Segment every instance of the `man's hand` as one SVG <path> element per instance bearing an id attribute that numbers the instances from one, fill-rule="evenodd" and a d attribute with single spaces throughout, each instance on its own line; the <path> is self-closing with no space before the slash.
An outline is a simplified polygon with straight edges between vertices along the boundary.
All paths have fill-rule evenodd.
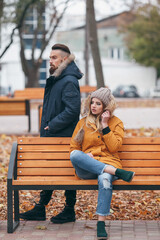
<path id="1" fill-rule="evenodd" d="M 101 116 L 101 123 L 103 128 L 109 127 L 108 126 L 108 122 L 110 118 L 110 116 L 111 116 L 109 111 L 107 109 Z"/>
<path id="2" fill-rule="evenodd" d="M 48 130 L 49 128 L 49 126 L 48 126 L 44 128 L 44 130 Z"/>

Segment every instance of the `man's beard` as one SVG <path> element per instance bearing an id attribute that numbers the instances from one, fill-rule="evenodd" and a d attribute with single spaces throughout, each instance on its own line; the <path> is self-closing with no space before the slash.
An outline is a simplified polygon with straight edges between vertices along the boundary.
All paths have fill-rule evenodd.
<path id="1" fill-rule="evenodd" d="M 53 74 L 55 71 L 56 70 L 54 66 L 51 66 L 49 70 L 50 75 L 54 75 Z"/>

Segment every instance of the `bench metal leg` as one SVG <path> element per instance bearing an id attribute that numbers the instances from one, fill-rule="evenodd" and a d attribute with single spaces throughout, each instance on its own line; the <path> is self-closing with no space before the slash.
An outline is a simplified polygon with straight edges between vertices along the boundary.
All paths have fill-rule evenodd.
<path id="1" fill-rule="evenodd" d="M 19 206 L 17 208 L 17 204 L 19 205 L 19 201 L 17 202 L 18 195 L 18 191 L 15 191 L 14 199 L 14 203 L 15 209 L 14 208 L 15 214 L 14 212 L 15 218 L 15 222 L 13 219 L 13 192 L 11 187 L 9 185 L 8 188 L 7 194 L 8 202 L 8 206 L 7 204 L 8 212 L 7 228 L 7 232 L 9 233 L 13 233 L 16 228 L 18 227 L 19 223 L 18 219 L 19 217 L 19 213 L 18 215 L 19 210 Z"/>
<path id="2" fill-rule="evenodd" d="M 14 192 L 14 217 L 16 223 L 18 221 L 19 223 L 19 192 L 20 191 L 16 190 Z"/>
<path id="3" fill-rule="evenodd" d="M 8 206 L 7 204 L 8 211 L 7 216 L 8 214 L 7 220 L 8 218 L 7 223 L 7 232 L 9 233 L 13 233 L 13 193 L 11 188 L 10 190 L 8 186 L 7 196 L 8 198 Z"/>
<path id="4" fill-rule="evenodd" d="M 31 130 L 31 114 L 30 101 L 28 100 L 25 101 L 26 107 L 26 114 L 28 117 L 28 132 L 32 131 Z"/>
<path id="5" fill-rule="evenodd" d="M 28 119 L 28 132 L 32 131 L 31 130 L 31 118 L 29 114 Z"/>

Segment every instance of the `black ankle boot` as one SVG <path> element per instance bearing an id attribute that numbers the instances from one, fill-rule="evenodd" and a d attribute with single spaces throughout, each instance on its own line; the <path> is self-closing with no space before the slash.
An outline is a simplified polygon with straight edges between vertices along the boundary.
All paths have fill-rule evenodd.
<path id="1" fill-rule="evenodd" d="M 34 221 L 35 220 L 42 221 L 46 220 L 46 217 L 45 206 L 40 204 L 36 204 L 34 208 L 24 213 L 20 213 L 19 216 L 21 218 L 25 220 L 30 220 Z"/>
<path id="2" fill-rule="evenodd" d="M 102 240 L 107 239 L 107 233 L 105 229 L 105 222 L 103 221 L 98 221 L 97 224 L 97 239 L 101 240 L 100 239 Z"/>
<path id="3" fill-rule="evenodd" d="M 70 222 L 75 222 L 75 212 L 73 207 L 65 206 L 65 207 L 62 212 L 55 216 L 50 219 L 51 222 L 54 223 L 60 224 Z"/>
<path id="4" fill-rule="evenodd" d="M 129 171 L 128 171 L 121 169 L 117 168 L 115 174 L 117 177 L 127 182 L 131 182 L 134 176 L 135 172 Z"/>

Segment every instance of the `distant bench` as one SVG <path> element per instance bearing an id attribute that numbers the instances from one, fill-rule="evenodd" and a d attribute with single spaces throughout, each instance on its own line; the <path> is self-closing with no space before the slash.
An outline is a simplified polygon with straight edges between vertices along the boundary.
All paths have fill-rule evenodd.
<path id="1" fill-rule="evenodd" d="M 31 128 L 30 111 L 30 105 L 29 100 L 19 98 L 19 99 L 10 98 L 6 97 L 0 97 L 0 116 L 19 115 L 24 115 L 28 116 L 28 130 L 29 132 Z"/>
<path id="2" fill-rule="evenodd" d="M 22 98 L 30 100 L 35 99 L 43 99 L 44 95 L 44 88 L 26 88 L 23 90 L 16 90 L 14 93 L 14 98 Z M 96 87 L 86 85 L 84 86 L 80 86 L 80 92 L 83 93 L 89 93 L 96 90 Z"/>
<path id="3" fill-rule="evenodd" d="M 12 233 L 19 224 L 19 190 L 98 190 L 97 180 L 83 180 L 79 179 L 74 175 L 75 171 L 71 163 L 69 154 L 70 142 L 70 138 L 60 138 L 26 137 L 19 138 L 18 137 L 18 142 L 14 142 L 12 148 L 9 165 L 7 182 L 8 204 L 8 228 L 7 226 L 8 233 Z M 119 155 L 124 169 L 136 171 L 132 182 L 128 183 L 121 180 L 118 180 L 113 183 L 113 189 L 118 190 L 160 190 L 160 138 L 156 137 L 136 137 L 132 138 L 124 138 L 123 145 L 119 151 Z M 14 213 L 14 221 L 13 218 L 13 211 Z M 13 191 L 14 193 L 14 200 L 13 197 Z"/>
<path id="4" fill-rule="evenodd" d="M 26 88 L 23 90 L 17 90 L 14 92 L 14 96 L 12 98 L 6 97 L 0 97 L 0 116 L 11 115 L 27 115 L 28 117 L 28 131 L 32 130 L 31 129 L 31 119 L 30 114 L 31 116 L 30 109 L 30 100 L 42 100 L 44 96 L 44 88 Z M 97 88 L 95 87 L 89 86 L 85 85 L 87 86 L 80 86 L 81 92 L 88 93 L 93 91 Z M 40 125 L 41 118 L 42 112 L 42 105 L 40 105 L 39 108 L 39 127 Z"/>
<path id="5" fill-rule="evenodd" d="M 44 93 L 44 88 L 26 88 L 23 90 L 15 90 L 14 94 L 14 98 L 23 98 L 28 100 L 39 99 L 43 99 Z"/>

